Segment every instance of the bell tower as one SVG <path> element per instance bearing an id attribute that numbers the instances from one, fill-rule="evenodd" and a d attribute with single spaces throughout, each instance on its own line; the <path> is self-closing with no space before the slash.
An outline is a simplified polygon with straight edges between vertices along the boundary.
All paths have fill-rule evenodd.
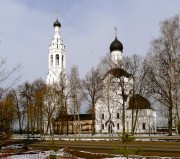
<path id="1" fill-rule="evenodd" d="M 50 45 L 49 46 L 48 63 L 48 72 L 46 80 L 46 84 L 50 85 L 57 84 L 59 83 L 62 77 L 63 76 L 65 75 L 66 63 L 66 55 L 65 46 L 64 46 L 62 38 L 60 32 L 61 25 L 57 18 L 53 25 L 54 29 L 54 36 Z"/>

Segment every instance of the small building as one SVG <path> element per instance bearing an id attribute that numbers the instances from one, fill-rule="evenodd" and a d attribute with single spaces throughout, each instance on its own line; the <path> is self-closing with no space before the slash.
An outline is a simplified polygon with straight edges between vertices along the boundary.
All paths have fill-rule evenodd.
<path id="1" fill-rule="evenodd" d="M 54 133 L 57 134 L 87 134 L 91 134 L 92 132 L 92 114 L 79 114 L 79 116 L 77 115 L 71 115 L 63 116 L 59 115 L 59 117 L 55 119 L 54 126 Z"/>

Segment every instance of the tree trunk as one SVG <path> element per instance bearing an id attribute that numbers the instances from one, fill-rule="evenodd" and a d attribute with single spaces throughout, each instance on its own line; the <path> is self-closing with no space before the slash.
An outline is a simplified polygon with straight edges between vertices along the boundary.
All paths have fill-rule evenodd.
<path id="1" fill-rule="evenodd" d="M 94 102 L 92 103 L 93 105 L 92 118 L 92 135 L 96 134 L 95 133 L 95 106 Z"/>
<path id="2" fill-rule="evenodd" d="M 169 109 L 168 124 L 168 132 L 169 136 L 172 136 L 172 106 L 170 106 Z"/>

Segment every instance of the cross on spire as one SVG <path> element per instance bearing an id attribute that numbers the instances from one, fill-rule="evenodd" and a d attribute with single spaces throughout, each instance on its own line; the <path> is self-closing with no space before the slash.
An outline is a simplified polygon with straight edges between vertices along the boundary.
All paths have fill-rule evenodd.
<path id="1" fill-rule="evenodd" d="M 114 27 L 115 33 L 115 37 L 117 37 L 117 31 L 118 31 L 116 26 Z"/>
<path id="2" fill-rule="evenodd" d="M 56 9 L 56 17 L 58 20 L 58 13 Z"/>

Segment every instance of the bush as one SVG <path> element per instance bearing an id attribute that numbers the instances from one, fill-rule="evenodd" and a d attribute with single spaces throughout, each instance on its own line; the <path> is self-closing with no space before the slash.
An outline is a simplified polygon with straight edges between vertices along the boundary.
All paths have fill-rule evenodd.
<path id="1" fill-rule="evenodd" d="M 116 147 L 115 150 L 116 153 L 123 155 L 123 156 L 128 158 L 130 154 L 131 155 L 139 155 L 142 151 L 142 149 L 141 148 L 133 149 L 129 149 L 127 144 L 134 141 L 135 139 L 135 137 L 133 136 L 131 136 L 127 133 L 123 134 L 118 134 L 119 137 L 121 142 L 125 144 L 123 147 Z"/>
<path id="2" fill-rule="evenodd" d="M 52 159 L 56 159 L 57 158 L 56 155 L 50 155 L 49 158 Z"/>
<path id="3" fill-rule="evenodd" d="M 120 134 L 118 134 L 119 137 L 121 142 L 123 143 L 127 143 L 131 142 L 135 140 L 135 137 L 133 136 L 131 136 L 127 133 L 126 133 L 122 135 Z"/>

